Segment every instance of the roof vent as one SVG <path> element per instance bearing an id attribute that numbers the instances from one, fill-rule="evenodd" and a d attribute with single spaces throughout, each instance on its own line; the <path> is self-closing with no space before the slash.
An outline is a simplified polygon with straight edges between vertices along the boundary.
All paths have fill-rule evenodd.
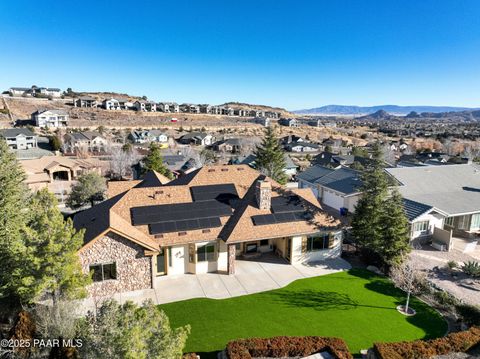
<path id="1" fill-rule="evenodd" d="M 178 232 L 178 236 L 183 236 L 187 235 L 187 232 Z"/>
<path id="2" fill-rule="evenodd" d="M 228 169 L 226 168 L 222 168 L 221 171 L 224 172 L 228 171 Z"/>
<path id="3" fill-rule="evenodd" d="M 209 233 L 212 231 L 209 229 L 204 229 L 203 228 L 202 233 Z"/>
<path id="4" fill-rule="evenodd" d="M 239 167 L 238 166 L 237 171 L 242 171 L 245 169 L 243 167 Z"/>
<path id="5" fill-rule="evenodd" d="M 208 172 L 215 172 L 215 169 L 208 169 Z"/>
<path id="6" fill-rule="evenodd" d="M 165 236 L 162 234 L 158 234 L 154 235 L 154 238 L 159 239 L 159 238 L 163 238 Z"/>

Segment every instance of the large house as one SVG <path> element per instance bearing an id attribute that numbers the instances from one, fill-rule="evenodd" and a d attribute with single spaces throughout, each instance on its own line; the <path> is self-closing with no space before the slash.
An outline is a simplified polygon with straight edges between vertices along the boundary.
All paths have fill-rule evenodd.
<path id="1" fill-rule="evenodd" d="M 69 117 L 66 111 L 58 109 L 54 109 L 52 110 L 47 110 L 37 111 L 32 113 L 31 117 L 36 126 L 42 128 L 54 128 L 65 127 L 68 125 Z"/>
<path id="2" fill-rule="evenodd" d="M 284 258 L 289 264 L 316 262 L 341 255 L 342 229 L 339 221 L 327 215 L 309 189 L 287 189 L 245 165 L 205 166 L 171 182 L 155 172 L 148 173 L 143 180 L 117 183 L 109 191 L 107 200 L 74 216 L 75 229 L 85 229 L 84 244 L 78 253 L 85 273 L 92 271 L 94 282 L 88 289 L 91 295 L 106 296 L 121 292 L 154 288 L 157 282 L 157 277 L 195 273 L 215 272 L 234 275 L 236 259 L 241 257 L 254 260 L 267 251 Z"/>
<path id="3" fill-rule="evenodd" d="M 102 165 L 100 161 L 92 159 L 76 159 L 60 156 L 46 156 L 39 158 L 19 161 L 23 168 L 27 176 L 25 183 L 34 191 L 43 188 L 47 188 L 60 199 L 63 199 L 65 195 L 69 192 L 72 186 L 80 175 L 85 173 L 92 172 L 102 173 Z"/>
<path id="4" fill-rule="evenodd" d="M 209 146 L 213 144 L 215 140 L 215 137 L 209 134 L 202 132 L 198 132 L 194 131 L 181 136 L 178 140 L 178 142 L 182 144 L 193 144 L 198 145 Z"/>
<path id="5" fill-rule="evenodd" d="M 142 100 L 138 100 L 133 103 L 133 106 L 136 111 L 151 112 L 156 112 L 157 110 L 157 106 L 155 102 L 148 101 Z"/>
<path id="6" fill-rule="evenodd" d="M 68 133 L 64 136 L 64 140 L 65 150 L 68 152 L 74 153 L 81 150 L 89 152 L 104 152 L 108 146 L 108 142 L 100 133 L 93 131 L 85 131 L 83 132 L 76 132 Z"/>
<path id="7" fill-rule="evenodd" d="M 411 226 L 411 239 L 432 239 L 434 244 L 438 248 L 449 250 L 453 246 L 465 251 L 473 250 L 480 238 L 480 166 L 471 164 L 461 164 L 459 165 L 411 167 L 397 168 L 389 168 L 385 170 L 399 182 L 399 191 L 406 200 L 405 207 Z"/>
<path id="8" fill-rule="evenodd" d="M 310 167 L 303 172 L 299 173 L 296 177 L 299 183 L 299 188 L 311 188 L 316 197 L 320 200 L 322 204 L 342 212 L 349 212 L 354 213 L 356 205 L 361 195 L 360 188 L 362 184 L 359 172 L 349 168 L 341 167 L 337 169 L 316 165 Z"/>
<path id="9" fill-rule="evenodd" d="M 0 138 L 4 138 L 7 144 L 10 149 L 19 150 L 23 150 L 31 148 L 37 147 L 37 136 L 33 132 L 26 128 L 14 128 L 12 129 L 0 130 Z"/>
<path id="10" fill-rule="evenodd" d="M 97 108 L 98 104 L 95 98 L 88 96 L 82 96 L 75 99 L 74 99 L 73 103 L 75 107 L 92 108 Z"/>
<path id="11" fill-rule="evenodd" d="M 141 144 L 141 143 L 156 142 L 160 143 L 164 147 L 168 147 L 168 135 L 160 130 L 134 130 L 128 135 L 128 139 L 134 143 Z"/>
<path id="12" fill-rule="evenodd" d="M 173 102 L 160 102 L 157 107 L 161 112 L 172 113 L 178 113 L 180 110 L 179 106 L 177 103 Z"/>

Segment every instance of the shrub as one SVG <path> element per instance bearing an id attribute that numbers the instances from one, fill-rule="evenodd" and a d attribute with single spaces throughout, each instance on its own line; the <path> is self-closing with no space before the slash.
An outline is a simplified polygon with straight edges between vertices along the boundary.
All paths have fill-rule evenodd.
<path id="1" fill-rule="evenodd" d="M 447 262 L 447 267 L 451 270 L 452 270 L 459 267 L 458 263 L 455 261 L 452 260 Z"/>
<path id="2" fill-rule="evenodd" d="M 460 352 L 466 352 L 480 343 L 480 328 L 472 326 L 469 330 L 450 334 L 446 337 L 430 340 L 419 340 L 411 342 L 379 343 L 374 343 L 374 350 L 379 359 L 413 359 L 430 358 L 434 356 Z"/>
<path id="3" fill-rule="evenodd" d="M 457 304 L 458 302 L 456 298 L 447 292 L 440 290 L 434 292 L 434 298 L 440 305 L 447 306 L 453 306 Z"/>
<path id="4" fill-rule="evenodd" d="M 462 319 L 462 320 L 465 324 L 470 325 L 480 326 L 480 308 L 477 306 L 465 304 L 460 304 L 455 307 L 455 308 L 458 314 Z"/>
<path id="5" fill-rule="evenodd" d="M 462 271 L 468 275 L 472 276 L 473 277 L 480 277 L 480 262 L 468 261 L 462 266 Z"/>
<path id="6" fill-rule="evenodd" d="M 257 338 L 241 339 L 232 341 L 227 344 L 226 352 L 229 359 L 249 359 L 259 357 L 281 358 L 284 357 L 304 357 L 322 351 L 328 351 L 334 358 L 341 359 L 353 359 L 345 342 L 341 339 L 337 338 L 308 336 L 304 337 L 291 337 L 281 336 L 270 338 Z"/>

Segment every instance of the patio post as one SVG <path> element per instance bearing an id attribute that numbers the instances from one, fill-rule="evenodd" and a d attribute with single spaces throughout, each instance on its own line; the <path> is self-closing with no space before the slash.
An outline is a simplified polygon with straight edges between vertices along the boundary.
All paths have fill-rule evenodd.
<path id="1" fill-rule="evenodd" d="M 235 274 L 235 267 L 236 249 L 236 245 L 234 244 L 232 245 L 228 245 L 228 274 L 231 275 Z"/>

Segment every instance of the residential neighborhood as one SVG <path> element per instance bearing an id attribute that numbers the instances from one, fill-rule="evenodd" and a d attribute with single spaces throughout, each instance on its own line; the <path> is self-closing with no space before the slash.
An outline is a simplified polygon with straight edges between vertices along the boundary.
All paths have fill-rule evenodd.
<path id="1" fill-rule="evenodd" d="M 0 98 L 0 359 L 480 359 L 480 133 L 479 76 L 480 2 L 474 0 L 398 1 L 243 1 L 107 2 L 86 0 L 81 2 L 42 2 L 6 1 L 0 5 L 0 30 L 2 41 Z"/>

